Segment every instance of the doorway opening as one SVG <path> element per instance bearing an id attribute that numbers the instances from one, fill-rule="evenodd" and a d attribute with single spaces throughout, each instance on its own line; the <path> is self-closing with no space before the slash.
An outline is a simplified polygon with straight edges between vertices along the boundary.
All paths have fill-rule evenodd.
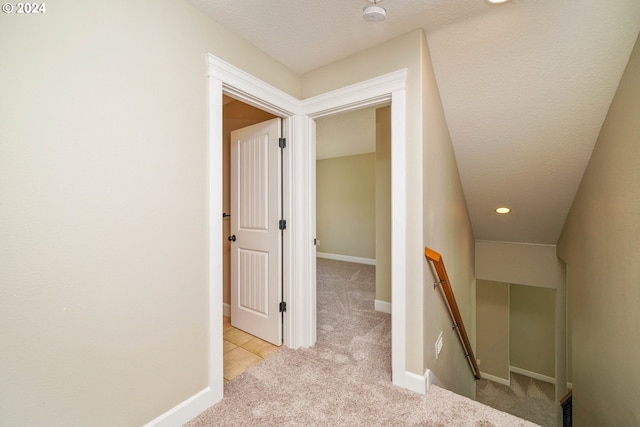
<path id="1" fill-rule="evenodd" d="M 391 227 L 391 122 L 391 112 L 389 104 L 355 110 L 316 119 L 316 179 L 317 317 L 318 343 L 332 347 L 328 340 L 340 341 L 340 337 L 350 337 L 355 343 L 364 340 L 364 335 L 380 344 L 379 350 L 388 354 L 378 360 L 381 364 L 391 353 L 391 339 L 388 329 L 391 311 L 391 253 L 390 249 Z M 365 325 L 366 329 L 361 331 L 357 325 Z"/>
<path id="2" fill-rule="evenodd" d="M 283 215 L 287 220 L 287 231 L 283 237 L 283 299 L 288 305 L 283 321 L 283 343 L 290 348 L 309 347 L 316 341 L 315 248 L 315 119 L 337 113 L 391 102 L 393 151 L 392 162 L 392 284 L 392 310 L 394 317 L 392 328 L 392 371 L 393 383 L 401 387 L 421 391 L 424 379 L 417 381 L 406 370 L 406 267 L 408 232 L 405 221 L 407 209 L 406 144 L 406 91 L 407 69 L 401 70 L 301 101 L 273 87 L 212 55 L 208 55 L 209 119 L 209 263 L 210 273 L 209 322 L 211 326 L 209 340 L 209 384 L 202 397 L 214 403 L 223 398 L 222 270 L 222 181 L 220 172 L 222 168 L 222 110 L 224 94 L 283 118 L 283 136 L 293 143 L 283 154 Z"/>
<path id="3" fill-rule="evenodd" d="M 316 124 L 316 235 L 317 258 L 323 258 L 375 266 L 375 298 L 372 303 L 378 311 L 391 313 L 391 113 L 390 104 L 366 108 L 317 119 Z"/>
<path id="4" fill-rule="evenodd" d="M 224 380 L 225 384 L 278 349 L 282 342 L 282 314 L 277 311 L 282 294 L 282 258 L 281 231 L 277 230 L 277 222 L 281 214 L 281 163 L 278 137 L 281 133 L 280 117 L 228 96 L 223 95 L 223 142 L 222 146 L 223 220 L 223 338 Z"/>

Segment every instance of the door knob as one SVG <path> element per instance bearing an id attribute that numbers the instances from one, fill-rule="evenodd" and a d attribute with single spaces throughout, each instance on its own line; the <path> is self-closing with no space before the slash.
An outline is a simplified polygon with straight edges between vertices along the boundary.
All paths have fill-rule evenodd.
<path id="1" fill-rule="evenodd" d="M 228 240 L 233 242 L 236 241 L 236 236 L 234 235 L 232 235 L 228 237 Z"/>

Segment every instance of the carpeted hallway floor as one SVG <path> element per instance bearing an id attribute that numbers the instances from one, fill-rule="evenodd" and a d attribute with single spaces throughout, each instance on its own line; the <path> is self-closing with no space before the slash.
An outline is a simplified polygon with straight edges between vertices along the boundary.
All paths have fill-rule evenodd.
<path id="1" fill-rule="evenodd" d="M 468 426 L 478 427 L 499 426 L 533 426 L 533 424 L 435 386 L 424 396 L 394 386 L 391 382 L 391 368 L 390 315 L 374 311 L 375 267 L 322 259 L 318 259 L 318 337 L 317 344 L 312 348 L 295 350 L 283 348 L 226 384 L 224 399 L 185 425 L 189 427 L 218 426 Z"/>

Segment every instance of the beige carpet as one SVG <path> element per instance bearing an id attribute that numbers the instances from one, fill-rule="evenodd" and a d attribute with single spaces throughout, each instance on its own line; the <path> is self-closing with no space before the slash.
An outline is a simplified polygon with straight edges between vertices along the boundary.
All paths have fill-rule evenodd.
<path id="1" fill-rule="evenodd" d="M 313 348 L 294 350 L 285 347 L 226 384 L 224 399 L 188 423 L 187 427 L 216 426 L 461 426 L 487 427 L 492 426 L 535 426 L 533 424 L 437 387 L 432 387 L 426 395 L 417 394 L 394 386 L 391 381 L 390 315 L 374 311 L 375 268 L 370 266 L 318 259 L 318 342 Z"/>
<path id="2" fill-rule="evenodd" d="M 555 385 L 511 372 L 511 386 L 504 385 L 484 379 L 477 382 L 476 393 L 476 400 L 497 409 L 537 423 L 544 427 L 556 427 L 556 414 L 557 406 L 555 402 Z"/>

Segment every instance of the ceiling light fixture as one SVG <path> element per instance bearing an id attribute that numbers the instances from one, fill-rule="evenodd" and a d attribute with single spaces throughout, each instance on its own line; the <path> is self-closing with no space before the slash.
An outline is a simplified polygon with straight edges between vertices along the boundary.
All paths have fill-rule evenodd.
<path id="1" fill-rule="evenodd" d="M 383 21 L 386 17 L 386 11 L 384 8 L 377 5 L 378 0 L 369 0 L 372 4 L 367 6 L 363 8 L 363 17 L 366 21 L 373 22 L 378 22 Z"/>
<path id="2" fill-rule="evenodd" d="M 511 0 L 485 0 L 486 3 L 490 5 L 498 5 L 506 3 L 510 1 Z"/>
<path id="3" fill-rule="evenodd" d="M 507 207 L 499 207 L 494 211 L 499 214 L 507 214 L 511 212 L 511 209 Z"/>

